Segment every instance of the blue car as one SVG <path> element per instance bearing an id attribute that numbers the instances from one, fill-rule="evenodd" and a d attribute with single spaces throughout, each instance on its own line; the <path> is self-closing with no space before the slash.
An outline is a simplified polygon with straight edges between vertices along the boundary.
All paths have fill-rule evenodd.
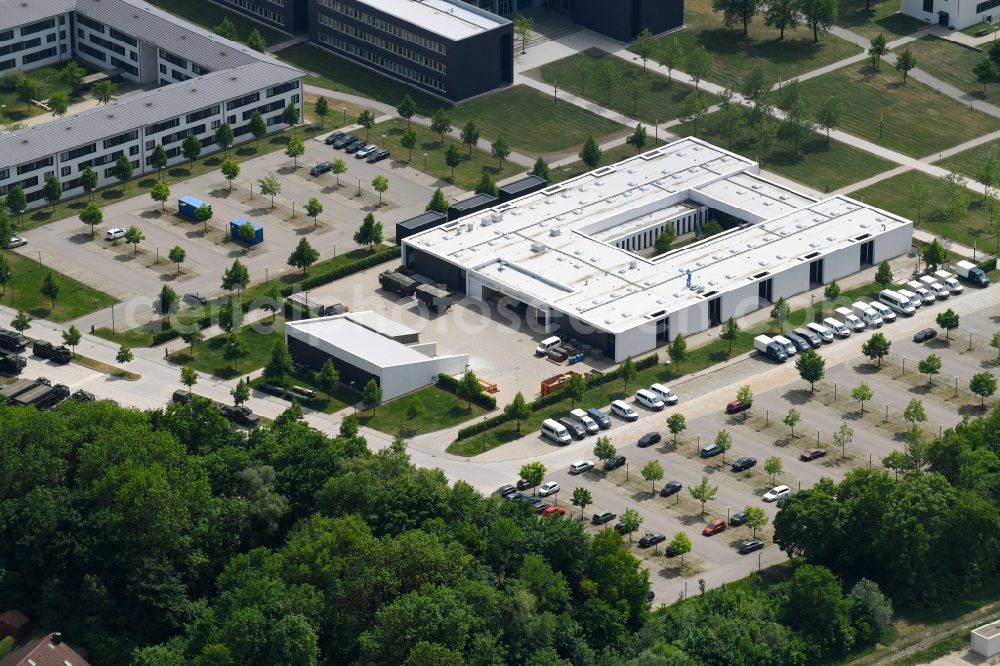
<path id="1" fill-rule="evenodd" d="M 611 421 L 608 415 L 601 410 L 596 408 L 590 408 L 586 410 L 588 416 L 590 416 L 598 425 L 600 429 L 609 429 L 611 426 Z"/>

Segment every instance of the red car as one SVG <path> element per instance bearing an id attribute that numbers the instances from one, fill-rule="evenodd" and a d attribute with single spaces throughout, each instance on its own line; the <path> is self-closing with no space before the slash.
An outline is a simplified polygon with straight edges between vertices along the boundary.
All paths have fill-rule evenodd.
<path id="1" fill-rule="evenodd" d="M 703 530 L 702 534 L 705 536 L 711 536 L 725 530 L 727 526 L 725 520 L 721 519 L 715 519 L 708 523 Z"/>
<path id="2" fill-rule="evenodd" d="M 751 403 L 744 403 L 739 400 L 734 400 L 728 403 L 725 410 L 727 414 L 734 414 L 742 412 L 749 409 L 751 407 Z"/>
<path id="3" fill-rule="evenodd" d="M 810 461 L 814 460 L 818 458 L 825 457 L 827 453 L 826 449 L 818 448 L 808 448 L 801 454 L 800 459 L 803 461 Z"/>
<path id="4" fill-rule="evenodd" d="M 543 517 L 553 517 L 561 518 L 566 512 L 566 508 L 559 506 L 548 506 L 539 514 Z"/>

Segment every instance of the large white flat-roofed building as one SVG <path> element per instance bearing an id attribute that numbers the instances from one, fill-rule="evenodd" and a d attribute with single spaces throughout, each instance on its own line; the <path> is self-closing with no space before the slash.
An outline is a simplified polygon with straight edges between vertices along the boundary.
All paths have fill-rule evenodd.
<path id="1" fill-rule="evenodd" d="M 236 144 L 251 139 L 249 121 L 255 111 L 261 114 L 269 131 L 285 128 L 283 113 L 288 104 L 296 106 L 301 117 L 303 73 L 271 56 L 219 36 L 166 13 L 140 0 L 63 0 L 0 0 L 0 23 L 35 22 L 0 34 L 0 53 L 5 53 L 5 36 L 23 46 L 14 60 L 35 57 L 31 45 L 40 38 L 31 36 L 35 26 L 48 26 L 38 33 L 54 52 L 21 70 L 75 57 L 91 66 L 154 89 L 127 95 L 109 104 L 2 135 L 0 139 L 0 197 L 17 185 L 25 192 L 30 207 L 42 205 L 45 182 L 52 177 L 59 179 L 64 197 L 83 193 L 79 176 L 88 166 L 98 175 L 98 187 L 117 182 L 113 174 L 115 161 L 126 155 L 137 175 L 151 171 L 150 158 L 157 145 L 163 145 L 170 166 L 184 160 L 180 145 L 190 133 L 198 138 L 207 154 L 212 148 L 216 129 L 227 122 L 233 130 Z"/>
<path id="2" fill-rule="evenodd" d="M 718 325 L 731 316 L 740 316 L 907 252 L 911 247 L 912 222 L 840 195 L 820 201 L 760 177 L 758 164 L 695 138 L 686 138 L 488 210 L 403 239 L 403 263 L 426 280 L 466 294 L 470 298 L 513 308 L 542 331 L 581 341 L 616 361 L 652 350 L 679 334 L 690 335 Z M 657 257 L 644 256 L 668 225 L 679 235 L 697 231 L 712 218 L 730 229 Z"/>
<path id="3" fill-rule="evenodd" d="M 469 355 L 453 355 L 437 356 L 435 343 L 404 344 L 398 340 L 416 340 L 417 332 L 370 311 L 287 322 L 285 326 L 286 343 L 294 360 L 314 370 L 319 370 L 329 358 L 340 373 L 341 384 L 352 385 L 359 391 L 374 377 L 382 390 L 384 402 L 396 398 L 434 383 L 439 374 L 456 375 L 465 372 L 469 363 Z"/>

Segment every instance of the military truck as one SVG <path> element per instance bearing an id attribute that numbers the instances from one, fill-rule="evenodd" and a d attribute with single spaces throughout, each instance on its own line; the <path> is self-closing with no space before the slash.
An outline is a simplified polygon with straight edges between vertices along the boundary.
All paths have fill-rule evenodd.
<path id="1" fill-rule="evenodd" d="M 385 289 L 399 294 L 402 296 L 412 296 L 416 291 L 419 285 L 417 281 L 407 276 L 395 271 L 384 271 L 379 276 L 379 284 Z"/>
<path id="2" fill-rule="evenodd" d="M 51 343 L 41 340 L 37 340 L 33 343 L 32 352 L 36 356 L 61 364 L 66 364 L 71 361 L 72 355 L 68 347 L 62 346 L 55 346 Z"/>
<path id="3" fill-rule="evenodd" d="M 0 352 L 0 373 L 15 376 L 19 374 L 26 366 L 27 360 L 13 353 Z"/>

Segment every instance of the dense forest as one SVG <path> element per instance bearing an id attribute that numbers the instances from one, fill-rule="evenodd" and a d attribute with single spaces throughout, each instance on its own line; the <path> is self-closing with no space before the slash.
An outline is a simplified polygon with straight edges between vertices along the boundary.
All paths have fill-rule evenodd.
<path id="1" fill-rule="evenodd" d="M 889 629 L 893 599 L 914 603 L 965 589 L 979 576 L 996 571 L 997 492 L 1000 487 L 1000 412 L 963 426 L 931 444 L 902 479 L 859 470 L 838 486 L 825 482 L 791 500 L 775 525 L 781 547 L 798 556 L 781 579 L 753 577 L 651 612 L 648 573 L 611 529 L 592 536 L 576 519 L 539 519 L 526 505 L 483 497 L 466 483 L 411 465 L 402 442 L 373 454 L 349 417 L 335 439 L 311 429 L 295 405 L 270 425 L 248 433 L 234 430 L 211 403 L 198 399 L 144 414 L 105 402 L 64 404 L 53 412 L 0 406 L 0 599 L 87 650 L 93 665 L 181 666 L 356 664 L 393 666 L 440 665 L 804 665 L 827 661 L 876 641 Z"/>

